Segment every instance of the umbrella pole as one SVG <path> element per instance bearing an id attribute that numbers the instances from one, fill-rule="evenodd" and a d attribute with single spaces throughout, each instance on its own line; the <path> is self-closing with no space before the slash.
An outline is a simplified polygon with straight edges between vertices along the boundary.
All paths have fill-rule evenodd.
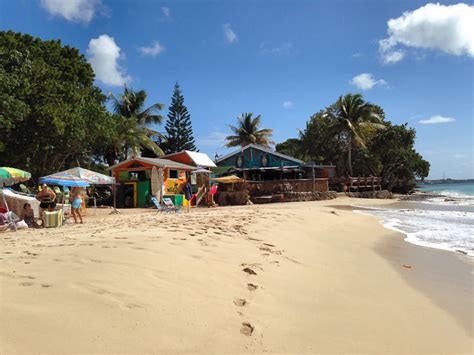
<path id="1" fill-rule="evenodd" d="M 113 187 L 113 210 L 108 214 L 118 214 L 122 213 L 120 211 L 116 209 L 116 185 L 114 182 Z"/>
<path id="2" fill-rule="evenodd" d="M 62 213 L 63 225 L 65 221 L 65 214 L 64 210 L 65 204 L 65 196 L 64 187 L 63 185 L 62 200 Z"/>
<path id="3" fill-rule="evenodd" d="M 95 216 L 97 212 L 96 208 L 97 210 L 96 199 L 96 192 L 95 185 L 92 185 L 93 196 L 94 204 L 94 214 Z"/>

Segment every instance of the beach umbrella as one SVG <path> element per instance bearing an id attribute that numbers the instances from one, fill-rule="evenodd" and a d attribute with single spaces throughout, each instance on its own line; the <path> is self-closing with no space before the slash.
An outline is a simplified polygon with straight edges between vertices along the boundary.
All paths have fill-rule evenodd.
<path id="1" fill-rule="evenodd" d="M 32 175 L 28 172 L 19 169 L 8 167 L 0 167 L 0 186 L 9 186 L 17 183 L 26 181 L 30 179 Z"/>
<path id="2" fill-rule="evenodd" d="M 87 182 L 92 185 L 111 185 L 115 183 L 115 178 L 110 176 L 79 167 L 69 169 L 62 172 L 57 173 L 54 175 L 63 174 L 68 174 L 76 177 Z"/>
<path id="3" fill-rule="evenodd" d="M 43 177 L 40 178 L 41 183 L 48 184 L 65 186 L 72 187 L 85 187 L 90 185 L 90 183 L 82 179 L 72 175 L 64 172 L 60 172 Z"/>
<path id="4" fill-rule="evenodd" d="M 30 173 L 19 169 L 8 167 L 0 167 L 0 187 L 9 186 L 21 182 L 29 180 L 31 177 Z M 9 207 L 6 201 L 4 193 L 2 194 L 4 206 L 6 207 L 7 212 L 9 212 Z M 16 224 L 12 217 L 8 217 L 9 221 L 13 226 L 16 231 Z M 11 214 L 8 215 L 11 216 Z"/>
<path id="5" fill-rule="evenodd" d="M 192 171 L 193 175 L 195 173 L 200 173 L 209 174 L 213 173 L 211 171 L 206 169 L 202 167 L 197 167 L 197 169 Z"/>

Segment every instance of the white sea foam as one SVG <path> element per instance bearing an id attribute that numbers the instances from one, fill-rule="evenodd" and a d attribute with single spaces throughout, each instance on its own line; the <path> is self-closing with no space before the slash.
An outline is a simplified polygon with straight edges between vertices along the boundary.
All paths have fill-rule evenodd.
<path id="1" fill-rule="evenodd" d="M 446 205 L 473 206 L 474 206 L 474 197 L 471 195 L 463 194 L 458 192 L 448 191 L 440 191 L 436 192 L 443 196 L 436 197 L 430 198 L 424 201 L 419 201 L 422 203 Z"/>
<path id="2" fill-rule="evenodd" d="M 357 211 L 360 213 L 373 215 L 382 217 L 384 226 L 390 229 L 404 233 L 406 236 L 405 240 L 411 243 L 423 246 L 466 253 L 468 255 L 474 257 L 474 213 L 463 211 L 408 209 L 377 208 L 364 211 Z"/>

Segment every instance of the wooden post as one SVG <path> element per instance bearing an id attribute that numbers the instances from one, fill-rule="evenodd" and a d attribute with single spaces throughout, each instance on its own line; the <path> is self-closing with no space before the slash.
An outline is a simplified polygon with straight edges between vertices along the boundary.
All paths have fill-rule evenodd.
<path id="1" fill-rule="evenodd" d="M 314 194 L 315 191 L 315 176 L 314 163 L 312 163 L 312 190 Z"/>

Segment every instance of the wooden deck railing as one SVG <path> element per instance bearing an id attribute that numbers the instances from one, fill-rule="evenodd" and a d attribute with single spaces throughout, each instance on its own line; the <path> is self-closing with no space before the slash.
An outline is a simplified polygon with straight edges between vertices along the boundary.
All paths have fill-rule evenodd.
<path id="1" fill-rule="evenodd" d="M 345 191 L 349 192 L 354 191 L 368 190 L 370 189 L 374 191 L 382 189 L 382 178 L 378 177 L 370 176 L 366 176 L 362 177 L 355 177 L 333 178 L 329 179 L 329 183 L 332 188 L 339 190 L 343 186 Z"/>

